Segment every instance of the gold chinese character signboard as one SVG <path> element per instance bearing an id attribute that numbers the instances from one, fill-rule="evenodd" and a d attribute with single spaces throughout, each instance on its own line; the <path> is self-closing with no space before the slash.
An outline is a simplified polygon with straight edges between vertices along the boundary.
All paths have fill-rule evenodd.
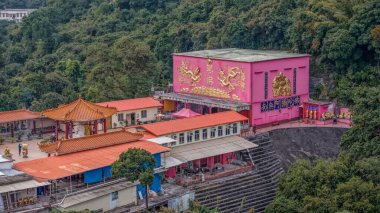
<path id="1" fill-rule="evenodd" d="M 280 74 L 273 79 L 272 86 L 273 97 L 284 96 L 290 96 L 291 94 L 291 88 L 290 81 L 281 71 Z"/>

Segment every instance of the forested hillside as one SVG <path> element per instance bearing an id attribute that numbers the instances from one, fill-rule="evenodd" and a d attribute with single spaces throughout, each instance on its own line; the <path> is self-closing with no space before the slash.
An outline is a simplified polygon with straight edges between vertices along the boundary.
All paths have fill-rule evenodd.
<path id="1" fill-rule="evenodd" d="M 280 188 L 277 199 L 268 207 L 267 212 L 380 212 L 380 206 L 380 60 L 380 0 L 165 0 L 49 0 L 40 2 L 45 6 L 34 12 L 20 24 L 0 22 L 0 111 L 27 107 L 37 111 L 75 99 L 80 95 L 91 101 L 103 101 L 144 96 L 150 92 L 151 87 L 161 88 L 171 81 L 171 53 L 204 49 L 233 47 L 257 49 L 280 49 L 312 54 L 312 75 L 326 75 L 333 83 L 332 88 L 325 88 L 328 97 L 352 108 L 354 115 L 354 124 L 342 140 L 342 152 L 337 160 L 329 162 L 298 162 L 281 179 Z"/>
<path id="2" fill-rule="evenodd" d="M 47 4 L 47 0 L 1 0 L 0 3 L 0 9 L 26 9 L 24 8 L 36 9 Z"/>
<path id="3" fill-rule="evenodd" d="M 380 52 L 380 42 L 379 9 L 376 0 L 357 1 L 353 0 L 226 0 L 174 0 L 168 1 L 146 0 L 94 0 L 48 0 L 46 6 L 36 11 L 19 24 L 0 22 L 0 111 L 24 107 L 39 110 L 72 100 L 81 95 L 92 101 L 102 101 L 143 96 L 148 94 L 152 86 L 157 87 L 165 86 L 171 79 L 171 53 L 212 48 L 232 47 L 262 49 L 287 49 L 295 52 L 310 53 L 314 56 L 313 73 L 346 74 L 350 68 L 355 72 L 367 65 L 375 65 L 377 61 L 376 52 Z M 37 3 L 42 1 L 23 1 Z M 6 0 L 11 3 L 19 1 Z M 335 78 L 340 76 L 330 75 Z"/>

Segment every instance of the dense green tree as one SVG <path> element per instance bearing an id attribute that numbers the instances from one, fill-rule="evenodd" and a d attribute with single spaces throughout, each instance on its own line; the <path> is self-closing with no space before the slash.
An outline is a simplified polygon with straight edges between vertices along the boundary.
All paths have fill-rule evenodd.
<path id="1" fill-rule="evenodd" d="M 153 183 L 154 173 L 153 168 L 154 170 L 155 161 L 152 155 L 148 151 L 141 149 L 129 149 L 128 151 L 120 154 L 119 159 L 112 164 L 112 173 L 113 177 L 125 177 L 129 181 L 134 182 L 138 180 L 142 186 L 146 186 L 146 208 L 148 211 L 148 186 Z"/>

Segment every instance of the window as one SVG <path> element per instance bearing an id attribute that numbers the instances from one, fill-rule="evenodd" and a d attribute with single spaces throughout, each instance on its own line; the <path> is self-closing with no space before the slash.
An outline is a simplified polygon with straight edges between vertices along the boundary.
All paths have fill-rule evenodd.
<path id="1" fill-rule="evenodd" d="M 189 131 L 188 133 L 187 131 L 187 142 L 192 142 L 193 138 L 193 132 Z"/>
<path id="2" fill-rule="evenodd" d="M 199 141 L 200 137 L 200 131 L 198 130 L 196 130 L 194 135 L 194 139 L 195 141 Z"/>
<path id="3" fill-rule="evenodd" d="M 214 127 L 212 127 L 210 132 L 210 136 L 211 138 L 215 138 L 216 132 L 216 128 Z"/>
<path id="4" fill-rule="evenodd" d="M 176 142 L 171 142 L 170 145 L 172 146 L 176 146 Z"/>
<path id="5" fill-rule="evenodd" d="M 267 99 L 268 97 L 268 72 L 265 72 L 265 76 L 264 89 L 264 98 Z"/>
<path id="6" fill-rule="evenodd" d="M 238 128 L 237 123 L 234 123 L 233 126 L 233 134 L 237 134 L 238 132 Z"/>
<path id="7" fill-rule="evenodd" d="M 165 147 L 168 147 L 168 145 L 169 144 L 165 143 L 160 144 Z"/>
<path id="8" fill-rule="evenodd" d="M 122 113 L 118 114 L 118 121 L 124 121 L 124 115 L 125 114 Z"/>
<path id="9" fill-rule="evenodd" d="M 116 192 L 112 192 L 111 195 L 112 201 L 118 200 L 118 191 L 114 191 Z"/>
<path id="10" fill-rule="evenodd" d="M 226 125 L 225 130 L 225 135 L 230 135 L 230 131 L 231 125 Z"/>
<path id="11" fill-rule="evenodd" d="M 202 136 L 203 140 L 207 140 L 208 136 L 208 130 L 207 129 L 203 129 L 202 132 Z"/>
<path id="12" fill-rule="evenodd" d="M 294 68 L 293 73 L 293 94 L 296 94 L 296 84 L 297 74 L 297 70 L 298 69 Z"/>
<path id="13" fill-rule="evenodd" d="M 218 126 L 218 137 L 224 136 L 223 135 L 223 127 L 222 126 Z"/>
<path id="14" fill-rule="evenodd" d="M 146 118 L 147 116 L 147 110 L 142 110 L 141 113 L 141 118 Z"/>
<path id="15" fill-rule="evenodd" d="M 177 140 L 177 134 L 172 134 L 171 137 L 173 140 Z"/>
<path id="16" fill-rule="evenodd" d="M 179 144 L 184 144 L 184 133 L 180 133 L 179 136 Z"/>

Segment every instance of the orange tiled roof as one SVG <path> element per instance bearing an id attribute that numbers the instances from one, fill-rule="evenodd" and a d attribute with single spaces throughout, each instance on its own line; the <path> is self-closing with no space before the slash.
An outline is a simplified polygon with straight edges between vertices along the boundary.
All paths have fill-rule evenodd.
<path id="1" fill-rule="evenodd" d="M 170 134 L 170 133 L 181 132 L 189 130 L 197 129 L 225 124 L 236 122 L 244 121 L 248 120 L 248 118 L 234 111 L 227 111 L 223 112 L 217 113 L 212 114 L 204 115 L 188 118 L 159 122 L 148 124 L 142 125 L 140 126 L 156 136 L 160 136 Z"/>
<path id="2" fill-rule="evenodd" d="M 139 98 L 131 99 L 121 100 L 106 102 L 99 103 L 96 105 L 104 106 L 115 107 L 120 113 L 120 111 L 124 111 L 140 109 L 156 107 L 162 107 L 162 104 L 158 101 L 154 99 L 151 97 L 146 97 L 144 98 Z"/>
<path id="3" fill-rule="evenodd" d="M 64 105 L 59 106 L 56 108 L 47 110 L 43 112 L 43 116 L 44 115 L 54 120 L 65 121 L 90 121 L 94 120 L 103 119 L 111 116 L 117 112 L 116 108 L 112 107 L 106 107 L 100 106 L 90 102 L 86 101 L 80 98 L 75 101 L 71 103 Z"/>
<path id="4" fill-rule="evenodd" d="M 13 168 L 24 172 L 33 176 L 37 181 L 41 181 L 53 180 L 85 172 L 91 170 L 111 165 L 115 161 L 116 161 L 121 153 L 133 148 L 141 148 L 153 154 L 169 151 L 170 149 L 155 143 L 146 141 L 136 141 L 97 149 L 64 155 L 41 158 L 33 160 L 16 163 L 13 166 Z"/>
<path id="5" fill-rule="evenodd" d="M 47 153 L 56 153 L 59 155 L 72 153 L 100 148 L 129 142 L 136 141 L 142 138 L 144 134 L 134 133 L 128 132 L 124 130 L 113 132 L 108 133 L 89 136 L 71 139 L 59 141 L 50 144 L 44 145 L 39 146 L 41 150 Z"/>
<path id="6" fill-rule="evenodd" d="M 0 112 L 0 123 L 14 122 L 15 121 L 26 120 L 35 119 L 41 117 L 41 114 L 36 112 L 32 112 L 26 109 L 19 109 L 21 110 L 6 111 Z"/>

